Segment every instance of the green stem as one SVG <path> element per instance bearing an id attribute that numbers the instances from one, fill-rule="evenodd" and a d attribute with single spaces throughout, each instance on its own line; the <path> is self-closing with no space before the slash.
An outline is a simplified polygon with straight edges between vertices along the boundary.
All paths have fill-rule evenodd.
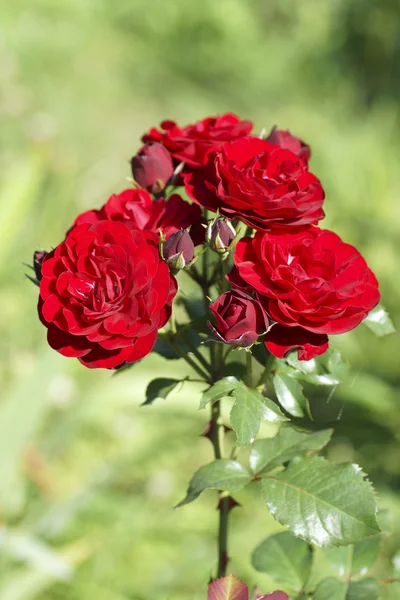
<path id="1" fill-rule="evenodd" d="M 270 375 L 274 365 L 275 361 L 275 357 L 271 354 L 269 354 L 264 368 L 263 372 L 262 372 L 256 387 L 258 387 L 262 385 L 267 383 L 268 378 Z"/>
<path id="2" fill-rule="evenodd" d="M 219 521 L 218 548 L 218 564 L 217 577 L 225 577 L 228 561 L 228 526 L 230 506 L 230 496 L 221 498 L 219 509 L 220 518 Z"/>
<path id="3" fill-rule="evenodd" d="M 221 577 L 225 576 L 228 562 L 228 522 L 230 506 L 230 497 L 221 497 L 219 508 L 218 557 L 217 577 Z M 216 460 L 223 458 L 223 438 L 224 430 L 220 423 L 221 413 L 221 401 L 216 401 L 211 407 L 210 437 L 213 447 Z M 223 344 L 210 343 L 209 348 L 213 382 L 216 382 L 224 376 L 225 361 Z M 206 314 L 209 309 L 210 288 L 214 283 L 214 275 L 209 279 L 208 253 L 204 253 L 202 257 L 202 274 L 200 278 L 203 295 L 204 309 Z"/>
<path id="4" fill-rule="evenodd" d="M 253 365 L 251 352 L 247 352 L 246 357 L 246 381 L 247 385 L 251 388 L 253 385 Z"/>

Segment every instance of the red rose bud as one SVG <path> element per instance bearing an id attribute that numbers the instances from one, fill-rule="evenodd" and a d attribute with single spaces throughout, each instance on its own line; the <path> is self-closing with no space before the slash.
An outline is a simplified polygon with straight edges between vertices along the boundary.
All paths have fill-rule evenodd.
<path id="1" fill-rule="evenodd" d="M 136 182 L 142 187 L 153 193 L 159 193 L 165 188 L 166 184 L 173 174 L 174 169 L 171 155 L 165 147 L 159 143 L 148 143 L 141 148 L 136 156 L 131 159 L 131 167 L 133 176 Z"/>
<path id="2" fill-rule="evenodd" d="M 193 260 L 195 252 L 194 244 L 187 230 L 181 230 L 170 236 L 163 244 L 163 257 L 172 270 L 178 270 L 183 269 L 189 262 Z"/>
<path id="3" fill-rule="evenodd" d="M 274 126 L 266 140 L 273 144 L 279 145 L 280 147 L 291 151 L 298 156 L 303 159 L 306 163 L 309 161 L 311 153 L 310 147 L 304 142 L 300 139 L 293 135 L 288 131 L 280 130 L 275 127 Z"/>
<path id="4" fill-rule="evenodd" d="M 236 236 L 236 231 L 231 223 L 227 221 L 216 219 L 208 225 L 206 239 L 212 249 L 219 253 L 224 253 L 229 251 L 232 243 Z"/>
<path id="5" fill-rule="evenodd" d="M 258 301 L 247 294 L 238 290 L 232 290 L 222 294 L 215 302 L 210 305 L 210 309 L 214 316 L 216 321 L 216 326 L 209 322 L 208 325 L 213 334 L 221 341 L 225 343 L 245 347 L 251 346 L 258 338 L 260 334 L 265 333 L 268 329 L 269 324 L 267 315 L 263 308 Z"/>

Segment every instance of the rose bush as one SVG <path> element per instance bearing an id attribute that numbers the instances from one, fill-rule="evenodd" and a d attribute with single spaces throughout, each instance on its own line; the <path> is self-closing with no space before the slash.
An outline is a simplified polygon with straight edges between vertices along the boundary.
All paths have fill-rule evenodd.
<path id="1" fill-rule="evenodd" d="M 185 175 L 184 180 L 187 193 L 198 204 L 229 219 L 239 219 L 256 230 L 267 231 L 274 229 L 284 229 L 299 228 L 316 223 L 325 216 L 322 207 L 325 195 L 321 184 L 315 176 L 308 171 L 306 163 L 291 151 L 257 138 L 249 138 L 228 143 L 207 153 L 203 169 Z"/>
<path id="2" fill-rule="evenodd" d="M 157 236 L 153 233 L 135 230 L 131 223 L 102 221 L 92 224 L 84 223 L 74 228 L 62 243 L 47 255 L 42 263 L 39 302 L 38 309 L 41 320 L 48 330 L 48 344 L 66 357 L 78 357 L 81 363 L 88 367 L 115 368 L 141 359 L 151 351 L 155 343 L 158 331 L 170 317 L 172 300 L 176 292 L 176 281 L 170 273 L 167 265 L 159 256 Z"/>
<path id="3" fill-rule="evenodd" d="M 277 356 L 282 356 L 295 347 L 300 348 L 299 358 L 308 359 L 325 351 L 328 343 L 327 335 L 344 333 L 356 327 L 378 303 L 380 297 L 377 280 L 364 259 L 354 246 L 345 243 L 333 232 L 313 227 L 295 234 L 290 232 L 265 234 L 257 233 L 254 238 L 244 238 L 237 244 L 234 261 L 240 276 L 262 296 L 266 299 L 266 306 L 269 316 L 279 324 L 274 325 L 266 337 L 267 348 Z"/>
<path id="4" fill-rule="evenodd" d="M 254 125 L 249 121 L 243 121 L 231 112 L 215 117 L 209 117 L 184 127 L 179 127 L 175 121 L 166 120 L 161 123 L 161 131 L 153 128 L 141 138 L 144 143 L 155 142 L 161 143 L 170 152 L 176 163 L 184 162 L 186 170 L 198 169 L 203 166 L 204 158 L 210 148 L 217 147 L 225 142 L 249 136 Z"/>
<path id="5" fill-rule="evenodd" d="M 332 589 L 355 594 L 366 582 L 375 599 L 379 594 L 378 583 L 370 578 L 352 583 L 350 570 L 341 581 L 330 577 L 315 584 L 312 545 L 337 546 L 372 540 L 372 555 L 380 533 L 374 490 L 357 464 L 334 464 L 315 454 L 329 443 L 333 430 L 320 429 L 302 383 L 335 387 L 348 370 L 336 350 L 325 358 L 301 365 L 288 352 L 295 349 L 300 360 L 309 360 L 328 350 L 329 335 L 344 333 L 357 326 L 379 302 L 378 281 L 359 252 L 330 231 L 315 226 L 323 216 L 324 191 L 320 182 L 308 169 L 309 147 L 289 132 L 273 128 L 267 140 L 249 136 L 253 125 L 229 113 L 181 128 L 170 120 L 162 123 L 163 131 L 154 129 L 144 136 L 145 145 L 130 162 L 136 186 L 111 196 L 101 208 L 80 214 L 64 240 L 50 253 L 35 251 L 29 279 L 40 288 L 38 310 L 52 348 L 65 356 L 76 357 L 87 368 L 117 368 L 140 360 L 153 350 L 171 362 L 169 377 L 157 376 L 145 387 L 146 406 L 191 383 L 201 384 L 200 408 L 210 408 L 210 419 L 202 435 L 212 443 L 214 460 L 196 470 L 178 507 L 187 505 L 208 489 L 218 489 L 218 556 L 208 599 L 248 600 L 249 589 L 233 576 L 225 577 L 230 559 L 228 540 L 230 511 L 239 506 L 235 495 L 248 485 L 258 486 L 273 517 L 293 533 L 279 532 L 262 541 L 252 553 L 252 565 L 288 590 L 291 597 L 319 597 Z M 365 322 L 380 335 L 394 330 L 382 306 Z M 165 186 L 166 194 L 184 182 L 193 205 L 174 193 L 167 199 L 158 197 Z M 186 269 L 178 278 L 181 288 L 168 329 L 160 331 L 171 316 L 173 300 L 178 290 L 174 274 Z M 264 420 L 273 424 L 276 437 L 262 438 Z M 275 591 L 259 599 L 288 600 L 288 593 Z M 178 359 L 186 361 L 188 374 L 173 366 Z M 181 160 L 186 163 L 181 177 L 172 167 Z M 285 567 L 273 557 L 277 550 L 286 557 Z M 240 220 L 251 229 L 237 242 L 243 229 Z"/>
<path id="6" fill-rule="evenodd" d="M 196 205 L 185 202 L 178 194 L 174 194 L 167 200 L 160 198 L 154 201 L 148 192 L 142 189 L 132 188 L 119 193 L 112 195 L 100 209 L 86 211 L 78 216 L 74 223 L 74 227 L 83 223 L 94 223 L 102 220 L 106 220 L 130 222 L 138 229 L 159 234 L 160 229 L 167 237 L 179 230 L 187 228 L 194 224 L 198 225 L 201 220 L 201 209 Z"/>

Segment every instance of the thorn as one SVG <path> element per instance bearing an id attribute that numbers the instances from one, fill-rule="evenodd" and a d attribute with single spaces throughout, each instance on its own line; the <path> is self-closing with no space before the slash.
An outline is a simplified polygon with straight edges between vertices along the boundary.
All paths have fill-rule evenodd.
<path id="1" fill-rule="evenodd" d="M 208 439 L 213 442 L 213 438 L 216 434 L 216 430 L 221 426 L 219 425 L 215 426 L 215 425 L 216 424 L 211 421 L 206 425 L 205 430 L 201 435 L 200 437 L 203 437 Z M 223 425 L 224 433 L 227 433 L 232 430 L 231 428 L 225 425 Z"/>
<path id="2" fill-rule="evenodd" d="M 230 496 L 223 496 L 221 495 L 217 506 L 217 510 L 220 511 L 222 510 L 222 505 L 224 501 L 224 500 L 228 499 L 229 500 L 228 507 L 228 512 L 230 512 L 233 508 L 237 507 L 241 507 L 241 506 L 235 499 Z"/>

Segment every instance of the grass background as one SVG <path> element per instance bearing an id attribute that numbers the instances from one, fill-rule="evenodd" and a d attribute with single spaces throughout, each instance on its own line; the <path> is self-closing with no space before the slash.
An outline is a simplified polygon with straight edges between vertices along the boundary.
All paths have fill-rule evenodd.
<path id="1" fill-rule="evenodd" d="M 204 598 L 209 574 L 215 565 L 216 495 L 210 491 L 193 504 L 175 512 L 172 508 L 182 497 L 192 471 L 212 457 L 207 441 L 200 437 L 208 416 L 197 410 L 200 388 L 187 386 L 167 400 L 139 410 L 146 384 L 153 374 L 185 373 L 185 365 L 152 357 L 117 378 L 108 372 L 86 370 L 75 361 L 65 359 L 46 348 L 45 333 L 36 316 L 37 290 L 25 280 L 23 262 L 30 262 L 32 250 L 57 245 L 77 213 L 102 204 L 110 193 L 125 188 L 130 156 L 136 152 L 141 134 L 167 117 L 185 124 L 211 114 L 233 111 L 255 122 L 256 131 L 276 125 L 290 129 L 313 146 L 312 170 L 321 178 L 327 193 L 325 225 L 361 249 L 380 280 L 383 301 L 400 330 L 400 168 L 400 36 L 400 6 L 396 0 L 268 0 L 205 0 L 201 2 L 149 0 L 0 0 L 0 572 L 0 600 L 138 600 L 153 598 L 180 600 Z M 391 556 L 400 545 L 399 387 L 400 383 L 399 334 L 378 340 L 364 327 L 332 341 L 353 367 L 350 376 L 328 404 L 325 391 L 314 397 L 321 425 L 335 423 L 337 432 L 328 453 L 333 460 L 353 460 L 362 465 L 378 489 L 380 507 L 387 512 L 390 534 L 386 535 L 376 573 L 389 576 Z M 253 570 L 248 559 L 254 546 L 279 527 L 271 518 L 253 488 L 238 495 L 245 508 L 232 512 L 231 570 L 252 585 L 258 582 L 264 592 L 275 588 L 273 583 Z M 399 585 L 382 587 L 383 600 L 400 598 Z M 316 577 L 327 567 L 321 558 Z"/>

